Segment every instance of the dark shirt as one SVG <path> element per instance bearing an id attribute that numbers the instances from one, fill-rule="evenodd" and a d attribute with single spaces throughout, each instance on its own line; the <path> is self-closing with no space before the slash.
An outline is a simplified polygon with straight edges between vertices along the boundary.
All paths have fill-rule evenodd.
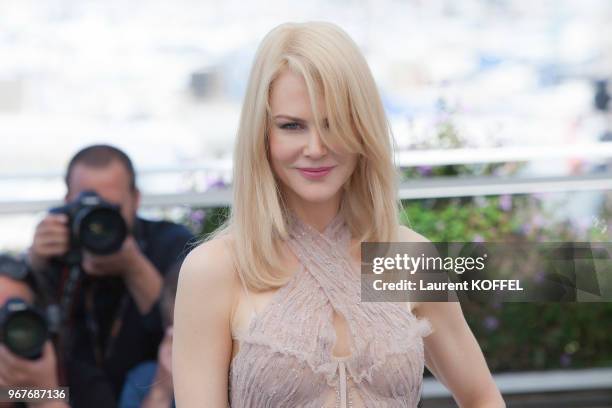
<path id="1" fill-rule="evenodd" d="M 142 362 L 149 360 L 156 360 L 158 347 L 163 337 L 163 330 L 159 305 L 157 301 L 147 314 L 142 315 L 121 277 L 92 277 L 82 272 L 80 282 L 75 294 L 70 334 L 65 337 L 70 343 L 66 346 L 67 354 L 64 358 L 72 408 L 116 407 L 128 371 Z M 134 235 L 142 252 L 163 276 L 171 269 L 178 267 L 189 249 L 188 243 L 193 237 L 187 228 L 176 224 L 164 221 L 151 221 L 138 218 L 135 224 Z M 87 291 L 91 292 L 93 314 L 88 312 L 85 304 Z M 110 336 L 112 326 L 121 320 L 116 336 Z M 103 358 L 96 360 L 96 349 L 102 352 Z M 91 322 L 95 322 L 93 326 L 99 328 L 93 331 Z M 95 348 L 95 337 L 99 346 Z"/>

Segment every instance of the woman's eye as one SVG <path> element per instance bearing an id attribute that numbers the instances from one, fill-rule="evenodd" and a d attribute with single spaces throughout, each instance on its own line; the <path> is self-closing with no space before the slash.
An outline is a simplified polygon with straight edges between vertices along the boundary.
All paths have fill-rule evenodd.
<path id="1" fill-rule="evenodd" d="M 291 123 L 286 123 L 282 124 L 279 126 L 281 129 L 290 130 L 298 130 L 302 128 L 302 127 L 299 123 L 295 122 L 289 122 Z"/>

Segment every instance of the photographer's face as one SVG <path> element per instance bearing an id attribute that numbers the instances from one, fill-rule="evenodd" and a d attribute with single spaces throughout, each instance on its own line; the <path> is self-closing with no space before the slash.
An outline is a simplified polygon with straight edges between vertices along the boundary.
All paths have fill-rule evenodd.
<path id="1" fill-rule="evenodd" d="M 128 172 L 120 162 L 116 161 L 112 161 L 108 166 L 100 167 L 93 167 L 81 164 L 76 164 L 72 170 L 69 182 L 69 190 L 66 196 L 66 203 L 74 200 L 82 191 L 93 190 L 105 200 L 113 204 L 120 206 L 121 213 L 129 228 L 133 227 L 134 221 L 139 204 L 140 199 L 140 195 L 138 191 L 133 191 L 130 187 L 129 176 Z"/>
<path id="2" fill-rule="evenodd" d="M 0 276 L 0 307 L 6 303 L 10 298 L 18 298 L 22 299 L 31 305 L 33 302 L 33 294 L 29 287 L 23 282 L 15 280 L 6 276 Z"/>

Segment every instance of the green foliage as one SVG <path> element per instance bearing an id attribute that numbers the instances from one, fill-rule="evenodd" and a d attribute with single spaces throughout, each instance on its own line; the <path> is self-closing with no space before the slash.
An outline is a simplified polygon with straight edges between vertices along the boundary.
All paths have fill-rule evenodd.
<path id="1" fill-rule="evenodd" d="M 214 231 L 229 217 L 230 213 L 230 209 L 226 207 L 217 207 L 213 208 L 208 208 L 201 231 L 202 235 L 206 235 Z"/>
<path id="2" fill-rule="evenodd" d="M 479 305 L 474 303 L 464 302 L 462 306 L 465 316 L 481 347 L 491 371 L 533 370 L 570 367 L 574 368 L 612 365 L 612 338 L 609 333 L 612 322 L 612 303 L 508 303 L 493 305 Z M 562 222 L 544 221 L 549 219 L 540 199 L 533 196 L 513 196 L 509 207 L 508 198 L 503 196 L 461 198 L 417 200 L 404 203 L 401 218 L 404 223 L 434 242 L 455 241 L 521 242 L 572 241 L 609 241 L 609 235 L 605 236 L 601 229 L 593 228 L 586 231 L 577 231 L 569 221 Z"/>

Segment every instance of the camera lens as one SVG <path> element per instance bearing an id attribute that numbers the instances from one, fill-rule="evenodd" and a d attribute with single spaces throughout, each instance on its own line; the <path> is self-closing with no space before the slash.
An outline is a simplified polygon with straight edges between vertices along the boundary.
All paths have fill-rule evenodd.
<path id="1" fill-rule="evenodd" d="M 42 316 L 31 310 L 24 310 L 11 313 L 5 322 L 3 330 L 4 332 L 3 341 L 8 348 L 14 353 L 25 358 L 36 358 L 41 355 L 43 346 L 48 336 L 47 326 L 45 321 Z"/>
<path id="2" fill-rule="evenodd" d="M 79 238 L 82 245 L 92 252 L 98 254 L 109 254 L 118 250 L 121 246 L 127 234 L 127 228 L 124 220 L 119 212 L 109 208 L 98 208 L 89 212 L 81 221 L 79 233 Z"/>

